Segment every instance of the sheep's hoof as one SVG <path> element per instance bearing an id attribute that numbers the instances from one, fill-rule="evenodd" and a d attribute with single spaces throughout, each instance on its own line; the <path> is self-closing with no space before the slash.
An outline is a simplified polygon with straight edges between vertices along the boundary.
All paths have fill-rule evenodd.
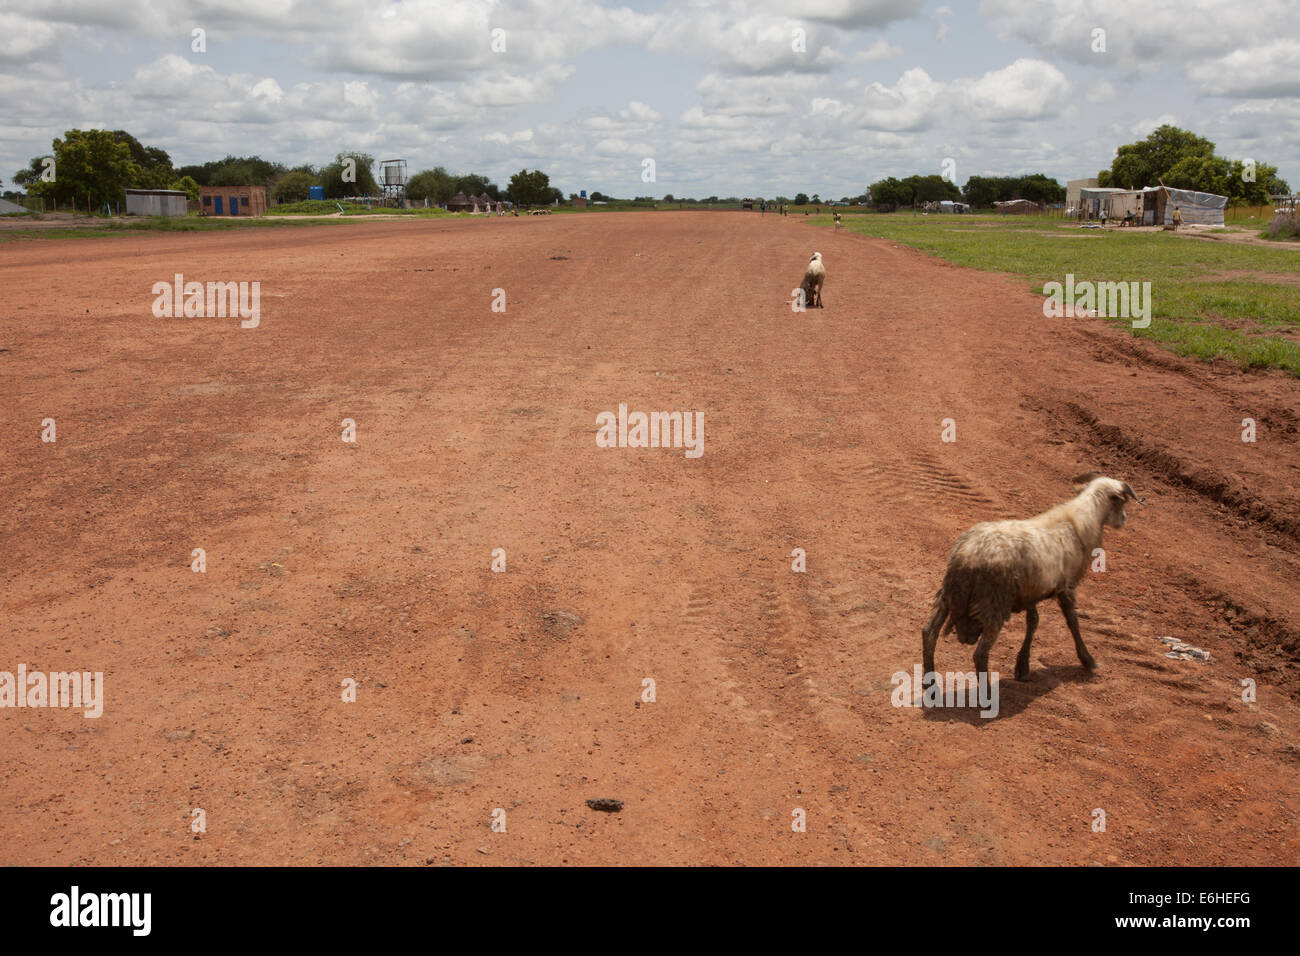
<path id="1" fill-rule="evenodd" d="M 1023 668 L 1017 667 L 1015 673 L 1015 680 L 1022 682 L 1028 682 L 1033 680 L 1028 666 Z"/>
<path id="2" fill-rule="evenodd" d="M 1081 664 L 1088 672 L 1094 672 L 1099 668 L 1096 662 L 1090 655 L 1081 659 Z"/>

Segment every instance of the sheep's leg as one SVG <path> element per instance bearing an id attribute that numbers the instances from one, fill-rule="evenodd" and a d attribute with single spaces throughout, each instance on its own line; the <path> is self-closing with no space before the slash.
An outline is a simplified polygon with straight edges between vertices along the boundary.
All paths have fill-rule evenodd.
<path id="1" fill-rule="evenodd" d="M 988 657 L 991 649 L 999 634 L 1004 622 L 999 622 L 995 624 L 984 623 L 982 634 L 973 655 L 977 676 L 983 676 L 986 681 L 988 680 Z"/>
<path id="2" fill-rule="evenodd" d="M 1062 592 L 1057 595 L 1058 601 L 1074 640 L 1076 652 L 1082 665 L 1089 671 L 1095 671 L 1097 666 L 1082 639 L 1075 609 L 1075 599 L 1073 594 L 1068 592 Z"/>
<path id="3" fill-rule="evenodd" d="M 1026 631 L 1025 638 L 1016 660 L 1015 677 L 1017 681 L 1028 681 L 1030 677 L 1030 664 L 1029 664 L 1031 644 L 1034 633 L 1039 621 L 1036 605 L 1031 605 L 1026 611 Z"/>
<path id="4" fill-rule="evenodd" d="M 935 672 L 934 659 L 934 653 L 941 630 L 947 616 L 947 605 L 941 599 L 936 602 L 931 619 L 923 630 L 923 683 L 925 679 L 925 675 Z"/>

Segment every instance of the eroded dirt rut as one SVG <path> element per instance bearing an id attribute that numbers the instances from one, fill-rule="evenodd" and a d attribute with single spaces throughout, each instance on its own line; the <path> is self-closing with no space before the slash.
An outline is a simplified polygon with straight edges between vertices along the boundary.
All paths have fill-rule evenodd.
<path id="1" fill-rule="evenodd" d="M 0 253 L 4 653 L 0 669 L 104 671 L 106 707 L 98 721 L 62 710 L 0 709 L 0 832 L 8 863 L 1294 863 L 1300 846 L 1300 564 L 1296 387 L 1293 380 L 1192 366 L 1093 320 L 1047 319 L 1020 280 L 957 268 L 903 247 L 772 217 L 661 212 L 12 243 Z M 1095 467 L 1131 481 L 1149 502 L 1106 539 L 1107 567 L 1080 587 L 1084 634 L 1102 669 L 1084 674 L 1057 609 L 1044 605 L 1029 684 L 1009 677 L 1024 625 L 1014 618 L 992 653 L 1001 681 L 999 717 L 891 706 L 891 675 L 919 663 L 920 631 L 954 537 L 976 520 L 1033 514 L 1069 496 L 1068 476 Z M 154 319 L 150 287 L 179 271 L 188 279 L 261 281 L 261 327 L 242 331 L 233 319 Z M 595 416 L 622 403 L 632 410 L 703 412 L 705 450 L 597 448 Z M 789 295 L 814 248 L 826 256 L 825 309 L 792 315 Z M 1211 664 L 1166 659 L 1162 634 L 1211 650 Z M 967 669 L 970 649 L 942 640 L 939 668 Z M 595 813 L 585 799 L 622 798 L 622 813 Z M 1258 441 L 1241 442 L 1242 418 L 1258 420 Z M 44 418 L 57 419 L 57 443 L 39 441 Z M 1258 681 L 1257 703 L 1242 702 L 1241 679 Z M 192 548 L 206 550 L 207 573 L 190 571 Z M 356 444 L 339 440 L 344 417 L 357 422 Z M 190 832 L 192 809 L 206 811 L 207 833 Z M 491 573 L 493 548 L 505 548 L 507 572 Z M 341 701 L 343 679 L 358 681 L 357 702 Z M 790 831 L 795 808 L 806 811 L 807 833 Z M 791 571 L 793 549 L 806 551 L 807 572 Z"/>

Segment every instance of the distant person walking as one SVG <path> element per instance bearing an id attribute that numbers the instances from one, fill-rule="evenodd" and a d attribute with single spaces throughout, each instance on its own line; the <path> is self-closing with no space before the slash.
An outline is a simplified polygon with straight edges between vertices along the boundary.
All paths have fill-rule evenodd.
<path id="1" fill-rule="evenodd" d="M 1172 216 L 1172 221 L 1174 230 L 1177 230 L 1182 223 L 1182 217 L 1180 207 L 1175 206 Z"/>
<path id="2" fill-rule="evenodd" d="M 1101 224 L 1104 229 L 1107 223 L 1108 211 L 1107 206 L 1103 205 L 1100 210 L 1100 214 Z"/>

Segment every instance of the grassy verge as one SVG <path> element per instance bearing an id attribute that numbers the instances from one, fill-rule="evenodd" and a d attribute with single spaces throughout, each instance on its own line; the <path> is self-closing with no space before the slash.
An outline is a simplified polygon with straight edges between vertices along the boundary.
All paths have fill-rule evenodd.
<path id="1" fill-rule="evenodd" d="M 1076 282 L 1151 282 L 1152 322 L 1147 329 L 1132 329 L 1129 319 L 1113 319 L 1135 335 L 1155 341 L 1178 354 L 1205 360 L 1224 359 L 1243 367 L 1281 368 L 1300 378 L 1300 343 L 1275 333 L 1300 331 L 1300 293 L 1296 286 L 1229 275 L 1233 273 L 1300 274 L 1300 252 L 1293 249 L 1192 241 L 1162 232 L 1133 232 L 1117 229 L 1083 229 L 1060 220 L 992 216 L 913 216 L 910 212 L 847 219 L 844 228 L 918 248 L 960 265 L 983 270 L 1014 273 L 1025 277 L 1034 291 L 1041 294 L 1046 281 L 1062 282 L 1072 273 Z M 813 217 L 819 225 L 831 224 L 830 217 Z"/>
<path id="2" fill-rule="evenodd" d="M 424 218 L 446 217 L 457 215 L 438 208 L 429 208 L 417 207 L 409 209 L 375 206 L 369 208 L 362 204 L 344 201 L 324 200 L 309 200 L 296 203 L 275 205 L 269 208 L 266 215 L 270 217 L 299 216 L 303 215 L 320 216 L 329 215 L 338 216 L 342 206 L 343 215 L 382 215 L 405 216 Z"/>
<path id="3" fill-rule="evenodd" d="M 370 210 L 361 205 L 344 203 L 345 214 L 340 217 L 338 207 L 331 200 L 272 207 L 263 217 L 203 217 L 193 214 L 182 217 L 136 217 L 110 220 L 72 219 L 49 225 L 27 229 L 21 227 L 0 229 L 0 240 L 89 238 L 145 232 L 210 232 L 272 227 L 315 226 L 353 221 L 360 215 L 388 214 L 419 218 L 453 218 L 457 215 L 440 209 L 417 209 L 407 210 L 374 208 Z"/>
<path id="4" fill-rule="evenodd" d="M 296 220 L 292 218 L 270 219 L 261 217 L 242 219 L 188 216 L 186 217 L 146 217 L 105 221 L 98 225 L 76 220 L 68 220 L 67 225 L 61 224 L 28 229 L 20 228 L 0 229 L 0 243 L 18 239 L 101 238 L 107 236 L 135 235 L 144 232 L 210 232 L 267 227 L 286 227 L 316 225 L 345 220 Z"/>

